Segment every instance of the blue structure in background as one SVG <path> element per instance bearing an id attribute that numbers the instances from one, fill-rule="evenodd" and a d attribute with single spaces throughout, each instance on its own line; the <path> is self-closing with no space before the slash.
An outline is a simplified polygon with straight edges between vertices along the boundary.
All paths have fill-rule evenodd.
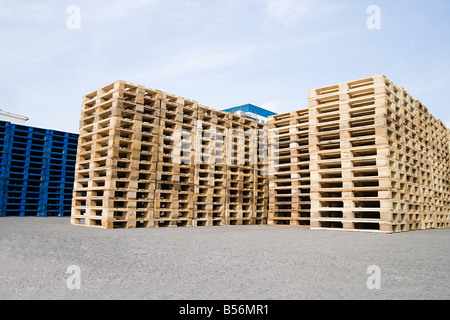
<path id="1" fill-rule="evenodd" d="M 36 216 L 40 217 L 55 216 L 63 217 L 71 215 L 71 210 L 78 139 L 78 134 L 68 133 L 13 124 L 9 122 L 0 121 L 0 148 L 1 152 L 0 191 L 0 216 Z"/>
<path id="2" fill-rule="evenodd" d="M 244 105 L 235 107 L 224 110 L 222 111 L 233 113 L 237 113 L 235 112 L 241 111 L 244 113 L 252 113 L 258 115 L 262 117 L 267 118 L 270 116 L 276 115 L 276 113 L 270 111 L 259 107 L 252 104 L 246 104 Z"/>

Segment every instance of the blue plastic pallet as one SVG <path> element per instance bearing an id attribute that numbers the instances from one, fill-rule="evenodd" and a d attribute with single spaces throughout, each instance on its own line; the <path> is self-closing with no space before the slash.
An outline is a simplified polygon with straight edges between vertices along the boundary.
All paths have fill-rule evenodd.
<path id="1" fill-rule="evenodd" d="M 78 139 L 78 135 L 76 134 L 12 124 L 0 120 L 0 146 L 1 156 L 0 179 L 0 216 L 70 216 L 72 196 Z M 18 190 L 22 192 L 19 198 Z"/>

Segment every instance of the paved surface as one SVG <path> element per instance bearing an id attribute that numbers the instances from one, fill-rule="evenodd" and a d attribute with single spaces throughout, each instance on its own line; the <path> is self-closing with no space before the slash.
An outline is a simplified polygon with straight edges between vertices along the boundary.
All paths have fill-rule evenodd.
<path id="1" fill-rule="evenodd" d="M 0 299 L 184 299 L 229 300 L 254 299 L 258 300 L 345 299 L 450 299 L 450 230 L 433 230 L 390 235 L 362 233 L 324 231 L 281 227 L 253 226 L 185 228 L 173 229 L 102 230 L 70 226 L 68 218 L 0 218 Z M 381 272 L 381 289 L 369 290 L 367 267 L 377 265 Z M 73 274 L 66 273 L 68 266 L 79 266 L 81 290 L 67 288 L 67 279 L 73 280 Z"/>

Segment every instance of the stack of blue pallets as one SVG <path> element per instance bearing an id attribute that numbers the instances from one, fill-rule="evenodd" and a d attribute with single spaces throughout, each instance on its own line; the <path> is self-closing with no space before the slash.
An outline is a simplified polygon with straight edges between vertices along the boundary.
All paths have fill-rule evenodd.
<path id="1" fill-rule="evenodd" d="M 70 216 L 78 138 L 77 134 L 62 132 L 12 124 L 8 122 L 0 121 L 0 148 L 1 152 L 0 191 L 0 216 L 37 216 L 41 217 L 54 216 Z"/>

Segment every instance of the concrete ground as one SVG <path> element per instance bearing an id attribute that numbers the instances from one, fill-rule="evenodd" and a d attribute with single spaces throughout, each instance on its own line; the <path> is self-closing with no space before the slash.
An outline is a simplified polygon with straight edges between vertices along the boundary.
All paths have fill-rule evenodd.
<path id="1" fill-rule="evenodd" d="M 392 235 L 330 231 L 321 231 L 284 227 L 253 226 L 213 227 L 166 229 L 104 230 L 70 226 L 68 218 L 0 218 L 0 299 L 99 299 L 230 300 L 252 300 L 347 299 L 450 300 L 450 230 L 419 231 Z M 370 266 L 377 266 L 379 273 L 370 275 L 367 271 Z M 369 278 L 369 284 L 376 284 L 379 278 L 380 288 L 370 290 L 367 284 Z M 81 289 L 68 289 L 79 284 Z"/>

